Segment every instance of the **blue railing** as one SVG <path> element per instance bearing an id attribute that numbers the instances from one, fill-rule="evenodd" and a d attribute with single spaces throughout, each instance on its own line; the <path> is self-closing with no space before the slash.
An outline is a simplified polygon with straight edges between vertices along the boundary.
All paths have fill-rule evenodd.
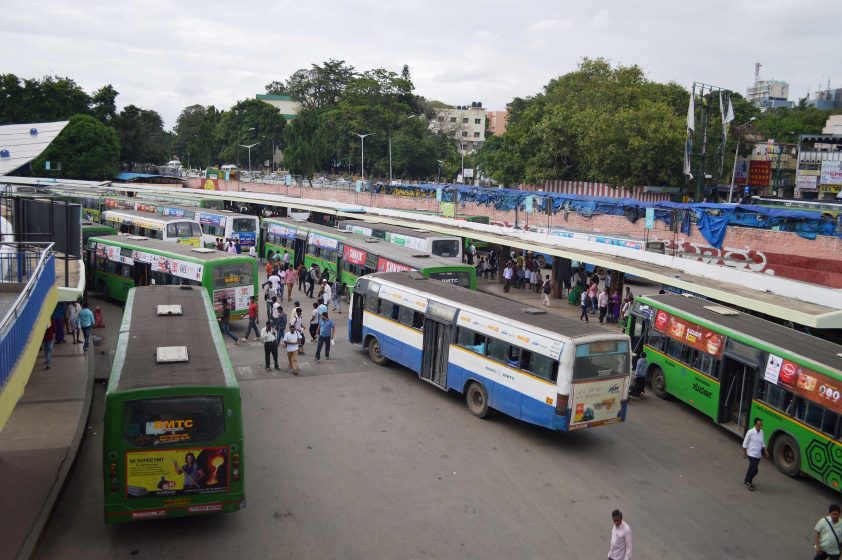
<path id="1" fill-rule="evenodd" d="M 5 284 L 15 283 L 21 286 L 17 297 L 11 307 L 0 320 L 0 390 L 4 387 L 16 364 L 30 336 L 40 337 L 42 333 L 32 333 L 37 318 L 42 309 L 49 291 L 55 282 L 55 264 L 52 243 L 4 243 L 0 248 L 0 288 Z"/>

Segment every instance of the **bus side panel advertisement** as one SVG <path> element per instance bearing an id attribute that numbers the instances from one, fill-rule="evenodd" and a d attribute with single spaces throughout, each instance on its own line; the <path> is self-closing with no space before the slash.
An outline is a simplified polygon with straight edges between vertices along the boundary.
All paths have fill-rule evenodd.
<path id="1" fill-rule="evenodd" d="M 812 401 L 819 403 L 837 413 L 842 413 L 842 384 L 833 380 L 825 375 L 799 365 L 790 361 L 774 355 L 770 355 L 764 375 L 765 380 L 783 387 L 792 392 Z"/>
<path id="2" fill-rule="evenodd" d="M 657 310 L 654 326 L 657 330 L 678 341 L 720 359 L 724 348 L 724 336 L 675 316 L 663 310 Z"/>
<path id="3" fill-rule="evenodd" d="M 256 232 L 241 232 L 234 234 L 236 238 L 238 238 L 242 246 L 249 247 L 256 245 Z"/>
<path id="4" fill-rule="evenodd" d="M 339 241 L 336 239 L 314 233 L 309 233 L 309 243 L 317 247 L 335 250 L 338 249 Z"/>
<path id="5" fill-rule="evenodd" d="M 213 300 L 214 308 L 217 314 L 222 314 L 222 302 L 225 298 L 230 302 L 232 310 L 240 310 L 247 309 L 249 304 L 249 298 L 254 295 L 254 287 L 250 285 L 213 290 Z"/>
<path id="6" fill-rule="evenodd" d="M 377 272 L 391 272 L 408 271 L 412 270 L 412 268 L 389 260 L 382 257 L 379 257 L 377 265 Z"/>
<path id="7" fill-rule="evenodd" d="M 288 228 L 288 227 L 276 224 L 268 224 L 267 229 L 268 233 L 292 240 L 296 239 L 296 230 L 293 228 Z"/>
<path id="8" fill-rule="evenodd" d="M 189 448 L 147 451 L 126 452 L 126 497 L 130 499 L 223 493 L 228 491 L 229 482 L 228 455 L 228 447 L 211 447 L 207 448 Z"/>
<path id="9" fill-rule="evenodd" d="M 366 262 L 367 258 L 367 252 L 345 245 L 343 248 L 343 256 L 345 261 L 354 265 L 360 266 L 364 266 Z"/>
<path id="10" fill-rule="evenodd" d="M 225 228 L 227 220 L 225 216 L 223 216 L 201 212 L 197 212 L 196 217 L 201 225 L 208 225 L 214 227 Z"/>
<path id="11" fill-rule="evenodd" d="M 579 382 L 573 384 L 572 407 L 572 416 L 570 424 L 570 429 L 582 428 L 594 423 L 611 423 L 620 421 L 622 395 L 624 394 L 624 377 L 611 379 Z"/>

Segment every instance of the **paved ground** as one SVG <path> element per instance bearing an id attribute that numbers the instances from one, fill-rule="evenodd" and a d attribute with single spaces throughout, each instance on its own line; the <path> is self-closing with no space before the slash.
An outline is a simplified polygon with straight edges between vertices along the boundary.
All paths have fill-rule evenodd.
<path id="1" fill-rule="evenodd" d="M 107 527 L 103 523 L 100 455 L 103 384 L 97 384 L 87 439 L 38 553 L 37 558 L 200 558 L 204 557 L 377 559 L 410 558 L 605 558 L 613 507 L 621 508 L 635 533 L 635 559 L 686 558 L 798 558 L 811 556 L 812 525 L 838 494 L 810 480 L 786 478 L 764 460 L 755 493 L 749 493 L 741 483 L 744 467 L 738 440 L 682 404 L 654 399 L 631 402 L 628 423 L 569 434 L 551 432 L 497 414 L 485 421 L 470 416 L 460 395 L 443 393 L 400 367 L 374 367 L 363 352 L 345 342 L 345 329 L 341 327 L 333 361 L 317 364 L 312 361 L 313 345 L 308 345 L 300 378 L 263 369 L 260 344 L 228 345 L 241 382 L 247 439 L 245 458 L 248 509 L 235 514 Z M 559 309 L 575 313 L 565 302 Z"/>

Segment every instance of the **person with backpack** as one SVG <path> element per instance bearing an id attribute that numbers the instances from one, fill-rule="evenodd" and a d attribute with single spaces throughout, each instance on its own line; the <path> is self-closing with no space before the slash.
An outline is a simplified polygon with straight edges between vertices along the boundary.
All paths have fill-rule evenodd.
<path id="1" fill-rule="evenodd" d="M 842 521 L 840 521 L 840 506 L 836 504 L 831 504 L 828 509 L 829 515 L 819 519 L 814 528 L 816 534 L 815 541 L 815 552 L 814 560 L 839 560 L 842 547 L 839 542 L 842 541 Z"/>
<path id="2" fill-rule="evenodd" d="M 307 288 L 306 293 L 307 297 L 312 299 L 315 285 L 318 281 L 320 276 L 318 266 L 314 263 L 313 263 L 307 275 Z"/>
<path id="3" fill-rule="evenodd" d="M 550 295 L 552 287 L 549 275 L 546 275 L 545 279 L 541 287 L 542 298 L 542 302 L 544 306 L 550 307 Z"/>
<path id="4" fill-rule="evenodd" d="M 331 310 L 341 314 L 341 297 L 344 291 L 345 283 L 341 283 L 338 278 L 337 278 L 333 285 L 332 295 L 331 302 Z"/>

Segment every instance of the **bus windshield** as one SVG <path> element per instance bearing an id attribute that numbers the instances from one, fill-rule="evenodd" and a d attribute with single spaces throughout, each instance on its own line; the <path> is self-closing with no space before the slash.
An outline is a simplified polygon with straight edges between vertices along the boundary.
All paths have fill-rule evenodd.
<path id="1" fill-rule="evenodd" d="M 459 257 L 460 241 L 457 239 L 436 239 L 432 241 L 431 254 L 444 257 Z"/>
<path id="2" fill-rule="evenodd" d="M 151 398 L 126 402 L 124 406 L 124 438 L 136 447 L 156 447 L 169 444 L 206 443 L 219 438 L 225 432 L 225 420 L 222 396 L 184 396 L 174 397 Z"/>
<path id="3" fill-rule="evenodd" d="M 573 371 L 573 380 L 581 380 L 622 375 L 628 375 L 630 371 L 628 342 L 623 340 L 605 340 L 577 345 Z"/>
<path id="4" fill-rule="evenodd" d="M 213 289 L 221 289 L 239 286 L 248 286 L 253 285 L 254 280 L 252 276 L 252 267 L 245 263 L 227 263 L 229 264 L 217 265 L 214 270 L 213 281 Z"/>
<path id="5" fill-rule="evenodd" d="M 256 220 L 249 218 L 233 218 L 232 229 L 233 233 L 249 233 L 256 232 L 257 227 Z"/>

